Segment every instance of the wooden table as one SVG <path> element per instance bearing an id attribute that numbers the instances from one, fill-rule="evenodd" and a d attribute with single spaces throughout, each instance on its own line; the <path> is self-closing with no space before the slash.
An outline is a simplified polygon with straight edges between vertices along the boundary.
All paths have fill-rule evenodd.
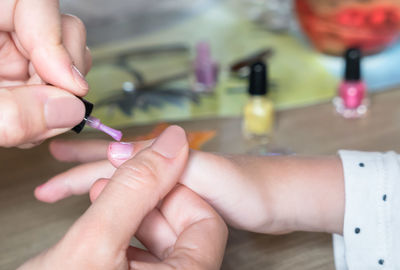
<path id="1" fill-rule="evenodd" d="M 54 175 L 74 165 L 55 162 L 47 151 L 47 144 L 31 150 L 0 149 L 0 269 L 14 269 L 23 262 L 58 241 L 70 226 L 90 204 L 87 196 L 73 197 L 53 205 L 48 205 L 35 201 L 32 192 L 34 187 Z M 299 154 L 334 154 L 339 149 L 355 149 L 373 151 L 400 150 L 399 136 L 400 132 L 400 91 L 388 91 L 372 96 L 372 105 L 370 113 L 366 118 L 359 120 L 345 120 L 334 114 L 332 105 L 328 103 L 304 108 L 289 110 L 278 113 L 278 126 L 275 136 L 275 143 L 290 149 Z M 273 270 L 334 269 L 331 241 L 331 235 L 308 233 L 298 233 L 282 236 L 269 236 L 231 230 L 230 237 L 222 269 L 269 269 Z M 239 119 L 213 119 L 179 123 L 188 130 L 216 129 L 219 135 L 205 146 L 205 150 L 234 153 L 244 153 L 254 146 L 244 142 L 241 136 Z M 150 130 L 151 125 L 124 130 L 127 135 L 142 134 Z M 80 138 L 100 138 L 102 134 L 86 133 Z M 71 133 L 63 137 L 78 137 Z"/>

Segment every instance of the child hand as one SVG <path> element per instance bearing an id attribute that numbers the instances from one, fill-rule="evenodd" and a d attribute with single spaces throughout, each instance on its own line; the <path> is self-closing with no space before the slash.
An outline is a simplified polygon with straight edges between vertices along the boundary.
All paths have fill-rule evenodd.
<path id="1" fill-rule="evenodd" d="M 261 232 L 276 233 L 281 233 L 284 226 L 273 218 L 273 206 L 267 203 L 261 191 L 260 181 L 255 180 L 256 173 L 252 175 L 245 168 L 246 159 L 242 157 L 225 157 L 198 151 L 190 151 L 188 164 L 179 182 L 197 193 L 213 206 L 231 226 L 242 229 Z M 42 201 L 52 203 L 72 195 L 86 194 L 97 179 L 105 177 L 111 177 L 117 167 L 130 159 L 143 149 L 152 144 L 153 140 L 131 143 L 110 143 L 97 140 L 95 141 L 53 141 L 50 146 L 51 153 L 58 159 L 66 162 L 77 161 L 85 163 L 54 177 L 35 190 L 35 196 Z M 107 148 L 109 161 L 101 159 L 107 155 Z"/>
<path id="2" fill-rule="evenodd" d="M 284 233 L 297 230 L 341 233 L 343 224 L 344 200 L 343 173 L 339 157 L 317 157 L 313 158 L 297 157 L 261 157 L 239 156 L 223 156 L 197 151 L 191 151 L 188 164 L 179 182 L 197 193 L 215 208 L 230 225 L 237 228 L 257 232 L 275 234 Z M 47 202 L 54 202 L 68 196 L 86 193 L 97 179 L 111 175 L 117 167 L 134 156 L 142 149 L 150 145 L 153 141 L 147 141 L 131 143 L 108 143 L 104 141 L 76 142 L 54 141 L 50 148 L 53 155 L 59 160 L 89 162 L 74 168 L 51 179 L 42 186 L 36 189 L 35 194 L 38 199 Z M 107 148 L 109 161 L 103 159 L 107 154 Z"/>

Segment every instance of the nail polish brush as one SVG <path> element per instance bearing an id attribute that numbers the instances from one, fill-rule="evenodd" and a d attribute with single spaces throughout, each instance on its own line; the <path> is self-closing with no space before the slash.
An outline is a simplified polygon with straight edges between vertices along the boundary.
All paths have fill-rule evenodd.
<path id="1" fill-rule="evenodd" d="M 92 110 L 93 112 L 94 105 L 86 100 L 80 98 L 84 104 L 85 106 L 85 116 L 81 123 L 74 127 L 72 130 L 78 134 L 82 131 L 86 124 L 91 127 L 107 134 L 117 141 L 121 141 L 123 135 L 121 131 L 114 129 L 103 124 L 99 119 L 92 116 L 91 117 Z"/>

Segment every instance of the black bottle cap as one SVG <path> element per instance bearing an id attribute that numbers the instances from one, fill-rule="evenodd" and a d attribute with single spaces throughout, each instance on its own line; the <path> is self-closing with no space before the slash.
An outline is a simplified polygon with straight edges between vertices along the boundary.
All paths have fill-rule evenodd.
<path id="1" fill-rule="evenodd" d="M 87 121 L 91 114 L 93 110 L 94 106 L 93 104 L 89 102 L 82 98 L 78 97 L 80 99 L 81 99 L 85 106 L 85 116 L 81 123 L 74 127 L 72 130 L 78 134 L 82 131 L 85 126 Z"/>
<path id="2" fill-rule="evenodd" d="M 268 78 L 267 74 L 268 70 L 266 65 L 263 61 L 259 61 L 251 65 L 250 69 L 249 82 L 249 94 L 252 95 L 266 95 L 268 92 Z"/>
<path id="3" fill-rule="evenodd" d="M 361 65 L 362 53 L 360 49 L 356 48 L 351 48 L 346 51 L 344 58 L 345 57 L 346 66 L 345 67 L 345 80 L 348 81 L 357 81 L 361 80 Z"/>

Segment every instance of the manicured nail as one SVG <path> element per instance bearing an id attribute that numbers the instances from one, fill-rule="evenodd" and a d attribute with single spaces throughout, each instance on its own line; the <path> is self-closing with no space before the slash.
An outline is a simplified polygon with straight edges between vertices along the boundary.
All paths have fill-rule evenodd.
<path id="1" fill-rule="evenodd" d="M 66 197 L 70 194 L 66 193 L 65 194 L 67 195 L 60 195 L 62 191 L 57 185 L 51 185 L 53 184 L 48 182 L 36 187 L 36 188 L 34 192 L 35 196 L 41 201 L 48 203 L 53 203 L 59 200 L 64 197 Z"/>
<path id="2" fill-rule="evenodd" d="M 89 85 L 82 73 L 79 70 L 75 65 L 72 65 L 72 71 L 74 78 L 76 82 L 82 89 L 87 90 L 89 89 Z"/>
<path id="3" fill-rule="evenodd" d="M 122 143 L 114 142 L 109 145 L 109 153 L 111 158 L 117 160 L 126 160 L 131 158 L 132 157 L 133 149 L 133 144 L 129 143 Z"/>
<path id="4" fill-rule="evenodd" d="M 63 128 L 71 128 L 75 126 L 80 123 L 83 119 L 85 115 L 85 107 L 82 101 L 77 98 L 73 97 L 64 97 L 60 98 L 53 98 L 48 100 L 45 105 L 45 118 L 48 129 Z"/>
<path id="5" fill-rule="evenodd" d="M 40 190 L 41 189 L 46 185 L 44 184 L 42 184 L 38 186 L 37 185 L 36 190 Z"/>
<path id="6" fill-rule="evenodd" d="M 187 144 L 187 140 L 185 132 L 183 129 L 177 126 L 171 126 L 164 131 L 155 141 L 152 146 L 152 150 L 167 158 L 171 159 L 177 157 L 177 156 L 185 145 Z"/>
<path id="7" fill-rule="evenodd" d="M 40 185 L 35 188 L 35 193 L 38 192 L 40 192 L 42 194 L 46 192 L 48 188 L 48 187 L 47 183 L 44 183 Z"/>

